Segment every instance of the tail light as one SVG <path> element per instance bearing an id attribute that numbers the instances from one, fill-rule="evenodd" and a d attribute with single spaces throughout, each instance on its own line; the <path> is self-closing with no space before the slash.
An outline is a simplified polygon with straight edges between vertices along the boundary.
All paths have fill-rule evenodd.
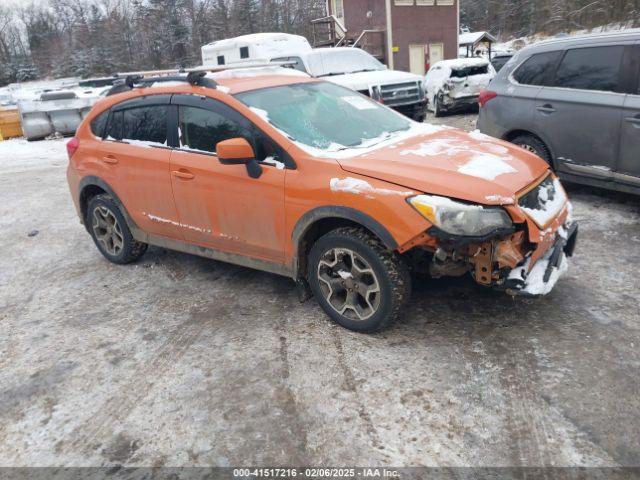
<path id="1" fill-rule="evenodd" d="M 75 137 L 74 137 L 68 142 L 67 142 L 66 146 L 69 159 L 71 159 L 75 153 L 79 146 L 79 140 Z"/>
<path id="2" fill-rule="evenodd" d="M 497 97 L 498 95 L 497 93 L 492 91 L 486 90 L 482 90 L 479 94 L 478 101 L 479 105 L 481 108 L 485 106 L 489 101 Z"/>

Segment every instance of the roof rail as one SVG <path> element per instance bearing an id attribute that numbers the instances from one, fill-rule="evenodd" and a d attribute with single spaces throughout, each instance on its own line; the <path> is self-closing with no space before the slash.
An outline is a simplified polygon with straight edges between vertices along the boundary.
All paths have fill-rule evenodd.
<path id="1" fill-rule="evenodd" d="M 114 77 L 120 80 L 108 91 L 107 96 L 133 89 L 133 88 L 144 87 L 154 83 L 183 81 L 192 85 L 210 88 L 216 88 L 218 84 L 214 79 L 206 77 L 206 73 L 215 73 L 230 70 L 237 70 L 257 68 L 278 67 L 289 67 L 297 63 L 292 61 L 284 61 L 282 62 L 271 62 L 261 63 L 249 62 L 231 65 L 211 66 L 208 67 L 204 66 L 190 68 L 124 72 L 115 74 Z"/>

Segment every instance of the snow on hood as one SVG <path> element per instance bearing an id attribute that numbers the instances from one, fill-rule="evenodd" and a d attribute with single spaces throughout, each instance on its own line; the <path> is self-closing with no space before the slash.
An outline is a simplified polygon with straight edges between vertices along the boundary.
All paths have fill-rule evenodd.
<path id="1" fill-rule="evenodd" d="M 408 82 L 415 82 L 422 81 L 423 77 L 411 73 L 392 70 L 376 70 L 378 71 L 351 73 L 351 74 L 336 75 L 321 77 L 324 80 L 349 88 L 356 90 L 367 90 L 372 86 Z"/>
<path id="2" fill-rule="evenodd" d="M 515 194 L 542 176 L 549 166 L 538 157 L 511 144 L 476 133 L 470 134 L 458 129 L 444 128 L 437 131 L 398 140 L 392 144 L 355 156 L 336 159 L 345 171 L 385 181 L 418 191 L 489 205 L 509 204 L 514 202 Z"/>

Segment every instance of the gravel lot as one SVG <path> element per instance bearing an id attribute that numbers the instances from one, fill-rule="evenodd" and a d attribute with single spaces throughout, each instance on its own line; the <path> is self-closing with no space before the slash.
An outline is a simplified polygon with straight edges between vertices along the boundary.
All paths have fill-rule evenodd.
<path id="1" fill-rule="evenodd" d="M 292 281 L 280 277 L 152 247 L 137 265 L 120 267 L 105 262 L 78 221 L 67 188 L 65 142 L 58 140 L 30 143 L 14 139 L 0 144 L 0 466 L 184 465 L 266 465 L 593 466 L 640 465 L 640 321 L 638 267 L 640 263 L 640 207 L 637 197 L 569 185 L 581 229 L 578 248 L 569 273 L 548 298 L 533 300 L 516 299 L 475 286 L 471 280 L 419 281 L 404 321 L 374 337 L 350 333 L 330 323 L 315 302 L 298 303 Z M 473 130 L 475 115 L 456 115 L 438 121 Z"/>

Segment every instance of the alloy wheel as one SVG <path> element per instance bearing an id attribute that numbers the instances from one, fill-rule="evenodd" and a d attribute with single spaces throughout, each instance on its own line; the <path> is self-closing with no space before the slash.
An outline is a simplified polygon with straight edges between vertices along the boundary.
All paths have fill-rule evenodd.
<path id="1" fill-rule="evenodd" d="M 525 150 L 529 152 L 534 154 L 539 155 L 537 151 L 533 146 L 526 144 L 520 144 L 519 146 Z"/>
<path id="2" fill-rule="evenodd" d="M 344 248 L 334 248 L 324 253 L 318 264 L 317 273 L 320 289 L 326 301 L 339 314 L 356 321 L 365 321 L 375 314 L 379 307 L 381 294 L 379 281 L 370 264 L 361 256 L 352 250 Z"/>
<path id="3" fill-rule="evenodd" d="M 118 256 L 124 247 L 124 239 L 121 227 L 118 220 L 112 211 L 106 207 L 102 206 L 98 206 L 93 211 L 93 222 L 92 227 L 96 239 L 108 254 L 114 256 Z"/>

